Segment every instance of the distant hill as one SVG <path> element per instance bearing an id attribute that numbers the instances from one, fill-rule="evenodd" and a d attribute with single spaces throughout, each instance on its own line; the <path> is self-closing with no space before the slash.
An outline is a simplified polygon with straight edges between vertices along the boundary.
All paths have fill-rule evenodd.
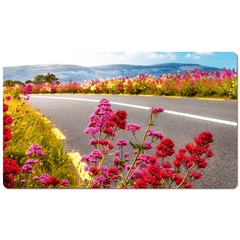
<path id="1" fill-rule="evenodd" d="M 37 75 L 41 74 L 45 75 L 49 72 L 56 75 L 60 82 L 67 82 L 71 79 L 73 81 L 80 82 L 85 80 L 89 80 L 97 78 L 110 78 L 119 76 L 123 77 L 130 76 L 135 76 L 146 73 L 157 76 L 164 74 L 167 74 L 171 71 L 175 72 L 179 70 L 180 71 L 185 72 L 186 70 L 190 71 L 196 69 L 209 72 L 211 70 L 215 71 L 220 69 L 213 67 L 204 66 L 196 64 L 170 63 L 160 64 L 147 66 L 135 65 L 127 65 L 122 64 L 116 65 L 107 65 L 92 67 L 86 67 L 75 65 L 60 65 L 56 64 L 52 65 L 33 65 L 13 67 L 3 67 L 3 80 L 9 79 L 14 80 L 19 80 L 23 82 L 27 80 L 31 80 Z"/>

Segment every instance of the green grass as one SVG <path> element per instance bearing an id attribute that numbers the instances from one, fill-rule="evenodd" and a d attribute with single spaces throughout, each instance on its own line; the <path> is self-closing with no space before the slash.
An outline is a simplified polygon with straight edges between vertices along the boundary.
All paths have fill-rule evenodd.
<path id="1" fill-rule="evenodd" d="M 62 143 L 60 142 L 52 131 L 52 124 L 46 123 L 40 114 L 39 115 L 35 109 L 27 103 L 22 105 L 22 100 L 17 99 L 15 94 L 9 102 L 5 100 L 5 104 L 9 105 L 9 109 L 6 113 L 12 117 L 14 121 L 9 127 L 12 131 L 12 139 L 7 142 L 7 147 L 4 151 L 3 156 L 15 159 L 19 163 L 20 167 L 24 165 L 27 159 L 32 158 L 25 155 L 25 153 L 32 144 L 39 144 L 42 148 L 42 150 L 45 154 L 45 156 L 36 156 L 35 158 L 39 159 L 39 163 L 34 165 L 34 172 L 31 174 L 21 173 L 15 177 L 14 187 L 18 188 L 33 187 L 45 187 L 45 186 L 31 179 L 35 176 L 41 176 L 41 174 L 46 173 L 52 176 L 56 176 L 57 178 L 62 180 L 67 179 L 70 183 L 69 188 L 76 188 L 79 184 L 79 177 Z M 22 184 L 19 180 L 24 179 L 26 180 L 30 177 L 29 183 Z M 15 112 L 17 107 L 20 112 Z M 25 113 L 25 109 L 30 112 Z M 21 120 L 20 116 L 24 117 Z M 7 95 L 3 94 L 5 98 Z"/>

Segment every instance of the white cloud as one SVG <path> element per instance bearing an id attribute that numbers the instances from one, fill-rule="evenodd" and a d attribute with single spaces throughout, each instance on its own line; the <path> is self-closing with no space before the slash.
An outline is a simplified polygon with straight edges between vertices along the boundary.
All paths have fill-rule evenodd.
<path id="1" fill-rule="evenodd" d="M 212 55 L 214 53 L 212 52 L 195 52 L 200 55 L 206 54 L 204 55 Z"/>
<path id="2" fill-rule="evenodd" d="M 192 58 L 196 59 L 200 59 L 202 57 L 198 56 L 195 56 Z"/>
<path id="3" fill-rule="evenodd" d="M 186 57 L 187 58 L 191 58 L 191 54 L 187 54 Z"/>

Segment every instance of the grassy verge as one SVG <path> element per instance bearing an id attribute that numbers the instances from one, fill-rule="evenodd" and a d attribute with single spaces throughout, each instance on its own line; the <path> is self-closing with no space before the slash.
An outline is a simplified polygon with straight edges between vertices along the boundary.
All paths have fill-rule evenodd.
<path id="1" fill-rule="evenodd" d="M 70 183 L 68 188 L 76 188 L 78 185 L 78 175 L 70 159 L 61 142 L 60 142 L 52 131 L 52 124 L 46 123 L 42 116 L 38 114 L 34 108 L 27 103 L 23 104 L 23 102 L 27 102 L 16 98 L 16 95 L 10 95 L 12 100 L 4 102 L 9 106 L 9 110 L 6 113 L 14 119 L 13 123 L 9 127 L 12 131 L 12 139 L 7 142 L 7 148 L 3 151 L 3 156 L 15 159 L 21 167 L 24 165 L 27 159 L 32 158 L 25 155 L 25 153 L 32 144 L 38 144 L 42 147 L 42 151 L 46 154 L 43 156 L 38 156 L 39 163 L 34 165 L 34 172 L 30 175 L 35 176 L 40 176 L 45 173 L 49 174 L 50 176 L 54 176 L 62 180 L 67 179 Z M 21 188 L 25 188 L 26 184 L 22 184 L 20 180 L 26 177 L 27 173 L 20 173 L 15 178 L 14 187 Z M 45 186 L 33 180 L 29 180 L 28 187 L 45 187 Z M 7 96 L 5 93 L 3 97 Z M 15 110 L 18 109 L 18 112 Z"/>

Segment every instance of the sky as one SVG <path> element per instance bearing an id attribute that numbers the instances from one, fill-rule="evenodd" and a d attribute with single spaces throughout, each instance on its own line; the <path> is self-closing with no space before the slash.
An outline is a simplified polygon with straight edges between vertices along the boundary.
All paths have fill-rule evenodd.
<path id="1" fill-rule="evenodd" d="M 237 55 L 233 52 L 8 52 L 4 54 L 4 67 L 32 65 L 45 64 L 43 65 L 54 64 L 71 64 L 85 66 L 87 67 L 114 64 L 121 64 L 144 65 L 151 65 L 165 63 L 188 63 L 199 64 L 207 66 L 221 68 L 226 67 L 227 69 L 232 68 L 237 68 Z"/>

